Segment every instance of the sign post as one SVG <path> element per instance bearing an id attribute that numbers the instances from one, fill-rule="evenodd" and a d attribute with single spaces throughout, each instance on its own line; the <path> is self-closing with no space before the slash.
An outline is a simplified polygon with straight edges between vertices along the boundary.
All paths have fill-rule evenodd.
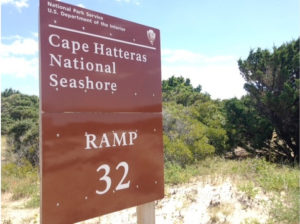
<path id="1" fill-rule="evenodd" d="M 134 206 L 138 206 L 138 222 L 154 223 L 154 201 L 163 198 L 164 194 L 161 88 L 160 33 L 157 29 L 53 0 L 40 0 L 40 110 L 41 124 L 40 128 L 41 212 L 41 223 L 73 223 Z M 145 220 L 144 210 L 153 211 Z"/>
<path id="2" fill-rule="evenodd" d="M 155 224 L 155 204 L 154 202 L 150 202 L 145 204 L 137 206 L 137 224 Z"/>

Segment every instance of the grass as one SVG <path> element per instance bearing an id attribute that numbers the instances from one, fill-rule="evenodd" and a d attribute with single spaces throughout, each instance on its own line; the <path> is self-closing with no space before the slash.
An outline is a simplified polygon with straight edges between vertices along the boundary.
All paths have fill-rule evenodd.
<path id="1" fill-rule="evenodd" d="M 248 218 L 244 220 L 241 224 L 262 224 L 255 218 Z"/>
<path id="2" fill-rule="evenodd" d="M 39 197 L 37 197 L 39 191 L 38 174 L 37 168 L 32 167 L 29 163 L 20 167 L 13 163 L 7 163 L 2 165 L 1 176 L 2 174 L 1 185 L 1 192 L 4 193 L 8 192 L 12 194 L 11 199 L 14 200 L 18 200 L 24 198 L 30 198 L 29 202 L 26 203 L 25 207 L 30 208 L 39 206 Z"/>
<path id="3" fill-rule="evenodd" d="M 250 158 L 245 160 L 227 160 L 217 157 L 211 157 L 213 158 L 208 158 L 193 165 L 190 165 L 185 168 L 180 167 L 179 165 L 168 163 L 165 164 L 165 182 L 169 184 L 174 184 L 188 182 L 193 176 L 200 176 L 204 177 L 207 176 L 215 177 L 219 176 L 230 177 L 237 180 L 250 181 L 245 186 L 252 187 L 260 187 L 266 191 L 272 191 L 277 192 L 294 190 L 299 192 L 299 167 L 295 168 L 285 165 L 279 165 L 268 162 L 263 159 Z"/>
<path id="4" fill-rule="evenodd" d="M 300 208 L 299 203 L 299 191 L 295 192 L 287 192 L 287 194 L 283 196 L 281 195 L 277 196 L 273 201 L 273 206 L 271 210 L 271 214 L 270 223 L 274 224 L 278 223 L 285 224 L 300 224 L 299 215 Z"/>
<path id="5" fill-rule="evenodd" d="M 229 177 L 237 185 L 239 190 L 243 192 L 250 198 L 254 198 L 260 190 L 272 196 L 272 206 L 270 210 L 270 216 L 269 223 L 292 224 L 298 224 L 300 207 L 299 202 L 299 167 L 292 167 L 287 165 L 283 165 L 271 163 L 263 159 L 255 158 L 251 158 L 243 160 L 227 160 L 217 157 L 212 157 L 199 162 L 196 164 L 183 168 L 178 165 L 166 163 L 165 170 L 165 179 L 167 184 L 175 184 L 187 182 L 194 176 L 199 176 L 204 179 L 207 177 L 211 180 L 221 181 Z M 248 220 L 247 223 L 256 223 L 256 220 Z"/>
<path id="6" fill-rule="evenodd" d="M 257 195 L 259 191 L 255 186 L 255 184 L 251 181 L 246 181 L 239 184 L 238 185 L 238 190 L 239 190 L 245 193 L 249 199 L 254 199 L 256 195 Z"/>
<path id="7" fill-rule="evenodd" d="M 220 204 L 220 205 L 212 207 L 209 208 L 208 212 L 210 215 L 210 219 L 211 223 L 222 223 L 226 224 L 227 223 L 229 224 L 226 220 L 228 216 L 229 216 L 233 213 L 234 209 L 233 205 L 229 204 Z"/>
<path id="8" fill-rule="evenodd" d="M 24 208 L 36 208 L 40 206 L 40 197 L 39 192 L 35 192 L 29 200 L 29 201 L 26 202 L 24 206 Z"/>
<path id="9" fill-rule="evenodd" d="M 187 167 L 183 168 L 179 165 L 172 163 L 165 163 L 165 183 L 168 184 L 177 184 L 184 183 L 188 182 L 191 178 L 199 174 L 199 170 L 198 170 L 197 166 L 193 165 L 185 166 Z"/>

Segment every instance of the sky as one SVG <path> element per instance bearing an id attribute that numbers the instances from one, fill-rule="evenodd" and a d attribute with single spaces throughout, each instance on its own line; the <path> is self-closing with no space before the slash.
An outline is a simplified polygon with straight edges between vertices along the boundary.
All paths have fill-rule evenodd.
<path id="1" fill-rule="evenodd" d="M 201 85 L 202 91 L 210 94 L 213 99 L 228 99 L 234 97 L 240 97 L 246 93 L 243 88 L 244 81 L 239 71 L 237 63 L 238 59 L 246 59 L 251 49 L 261 48 L 270 50 L 274 47 L 298 38 L 300 34 L 300 5 L 299 0 L 184 0 L 64 0 L 63 2 L 75 5 L 120 18 L 160 29 L 161 35 L 161 46 L 162 80 L 167 79 L 173 75 L 189 78 L 194 87 Z M 1 91 L 7 88 L 12 88 L 26 94 L 38 95 L 39 91 L 38 9 L 39 0 L 1 0 L 1 42 L 0 53 Z"/>

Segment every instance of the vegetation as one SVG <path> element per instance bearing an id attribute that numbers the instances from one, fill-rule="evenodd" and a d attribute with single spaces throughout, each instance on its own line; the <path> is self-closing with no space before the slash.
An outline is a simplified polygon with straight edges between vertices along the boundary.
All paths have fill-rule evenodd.
<path id="1" fill-rule="evenodd" d="M 1 134 L 7 136 L 8 152 L 13 155 L 14 162 L 19 165 L 24 165 L 24 161 L 29 161 L 33 166 L 37 166 L 39 163 L 39 128 L 38 123 L 39 119 L 39 100 L 37 96 L 29 96 L 10 89 L 4 91 L 1 95 L 1 110 L 2 114 L 1 119 Z"/>
<path id="2" fill-rule="evenodd" d="M 258 149 L 264 149 L 268 151 L 273 132 L 273 128 L 272 124 L 268 120 L 261 116 L 253 106 L 252 99 L 248 96 L 243 96 L 240 100 L 235 98 L 228 100 L 224 101 L 224 107 L 226 119 L 226 129 L 229 140 L 228 144 L 233 148 L 240 146 L 247 149 L 249 151 L 254 152 Z"/>
<path id="3" fill-rule="evenodd" d="M 8 192 L 12 193 L 12 200 L 17 200 L 23 198 L 31 198 L 24 206 L 30 208 L 39 206 L 39 192 L 38 177 L 38 173 L 37 168 L 33 167 L 29 162 L 20 166 L 19 166 L 14 163 L 10 162 L 2 165 L 1 176 L 2 177 L 1 184 L 1 192 L 3 193 Z"/>
<path id="4" fill-rule="evenodd" d="M 1 110 L 2 114 L 1 119 L 1 135 L 2 155 L 6 159 L 2 161 L 1 178 L 1 192 L 4 193 L 9 192 L 12 194 L 11 199 L 16 200 L 23 198 L 30 198 L 23 207 L 30 208 L 39 206 L 39 180 L 38 175 L 39 153 L 39 128 L 38 124 L 39 112 L 39 100 L 37 96 L 28 96 L 12 89 L 8 89 L 1 93 Z"/>
<path id="5" fill-rule="evenodd" d="M 224 128 L 225 124 L 225 118 L 221 110 L 222 104 L 218 101 L 211 100 L 209 95 L 200 92 L 201 87 L 193 88 L 188 79 L 172 77 L 170 79 L 162 83 L 162 89 L 164 98 L 163 111 L 164 148 L 165 150 L 165 161 L 168 163 L 175 163 L 184 167 L 195 162 L 215 154 L 220 154 L 227 149 L 227 136 Z"/>
<path id="6" fill-rule="evenodd" d="M 276 153 L 286 157 L 290 160 L 295 160 L 299 161 L 299 79 L 300 57 L 299 46 L 300 48 L 300 39 L 283 45 L 278 48 L 274 47 L 272 53 L 268 50 L 263 50 L 259 48 L 255 51 L 251 50 L 247 59 L 238 61 L 239 68 L 243 77 L 246 81 L 245 88 L 249 94 L 253 106 L 261 117 L 269 121 L 275 129 L 277 135 L 284 144 L 276 144 Z"/>

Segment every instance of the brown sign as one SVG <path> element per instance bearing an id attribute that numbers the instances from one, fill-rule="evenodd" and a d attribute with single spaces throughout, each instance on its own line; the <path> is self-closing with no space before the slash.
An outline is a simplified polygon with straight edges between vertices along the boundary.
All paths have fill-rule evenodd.
<path id="1" fill-rule="evenodd" d="M 160 47 L 160 34 L 159 30 L 89 10 L 52 0 L 40 0 L 40 7 L 41 85 L 42 112 L 89 112 L 93 111 L 120 112 L 161 112 L 161 74 Z"/>
<path id="2" fill-rule="evenodd" d="M 162 198 L 164 193 L 161 91 L 160 36 L 159 30 L 53 0 L 40 0 L 40 57 L 41 141 L 41 223 L 46 224 L 73 223 Z"/>
<path id="3" fill-rule="evenodd" d="M 112 113 L 93 113 L 89 114 L 71 113 L 58 114 L 54 113 L 48 113 L 42 115 L 43 129 L 43 158 L 48 158 L 43 160 L 43 190 L 42 223 L 72 223 L 133 206 L 162 198 L 164 189 L 162 144 L 162 126 L 160 113 L 142 113 L 137 116 L 133 113 L 124 113 L 120 114 Z"/>

